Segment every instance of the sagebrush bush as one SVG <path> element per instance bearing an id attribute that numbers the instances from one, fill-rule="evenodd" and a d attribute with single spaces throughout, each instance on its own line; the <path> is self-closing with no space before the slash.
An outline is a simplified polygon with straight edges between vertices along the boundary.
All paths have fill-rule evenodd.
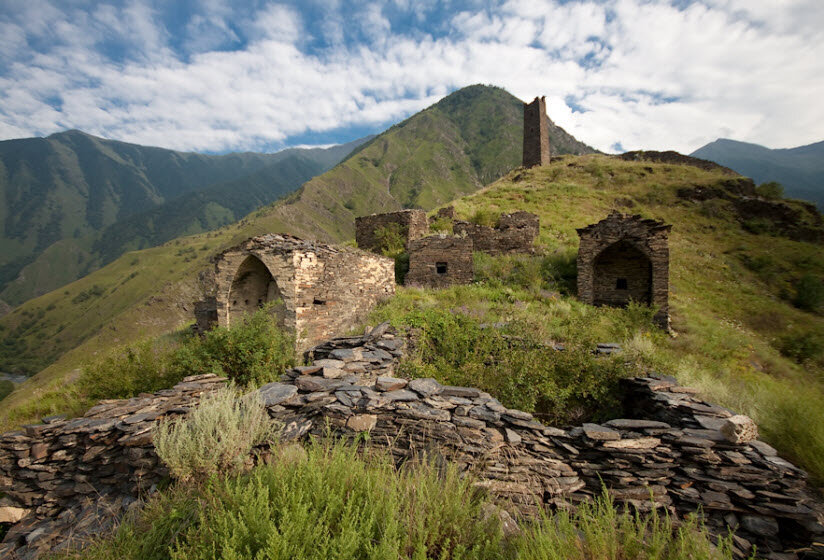
<path id="1" fill-rule="evenodd" d="M 176 479 L 183 481 L 202 481 L 218 473 L 230 473 L 246 462 L 255 446 L 266 441 L 274 440 L 278 426 L 270 418 L 256 391 L 243 396 L 235 386 L 229 386 L 204 396 L 198 406 L 192 409 L 185 417 L 158 423 L 153 429 L 153 441 L 158 455 Z"/>

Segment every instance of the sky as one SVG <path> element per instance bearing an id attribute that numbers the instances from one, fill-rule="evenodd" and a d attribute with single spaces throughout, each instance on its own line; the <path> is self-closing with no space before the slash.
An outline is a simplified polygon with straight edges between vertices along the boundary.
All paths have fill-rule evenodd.
<path id="1" fill-rule="evenodd" d="M 231 151 L 275 151 L 288 147 L 341 143 L 384 130 L 462 87 L 478 83 L 500 86 L 524 101 L 546 95 L 550 119 L 584 142 L 607 153 L 639 149 L 676 150 L 686 154 L 718 138 L 730 138 L 781 149 L 824 140 L 824 0 L 481 0 L 477 1 L 393 0 L 362 2 L 300 0 L 293 2 L 197 0 L 98 2 L 75 0 L 0 0 L 0 139 L 43 136 L 73 128 L 111 139 L 181 150 L 220 153 Z"/>

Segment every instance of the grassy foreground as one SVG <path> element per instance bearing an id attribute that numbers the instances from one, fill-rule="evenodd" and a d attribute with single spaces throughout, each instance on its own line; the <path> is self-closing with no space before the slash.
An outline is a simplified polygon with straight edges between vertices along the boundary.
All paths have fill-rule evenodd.
<path id="1" fill-rule="evenodd" d="M 714 547 L 693 518 L 676 529 L 668 517 L 641 518 L 628 513 L 619 513 L 605 497 L 571 515 L 562 513 L 532 522 L 522 521 L 519 531 L 505 534 L 498 508 L 453 468 L 439 469 L 424 461 L 397 469 L 385 453 L 363 454 L 353 445 L 339 442 L 277 448 L 271 462 L 236 476 L 214 477 L 199 485 L 178 485 L 152 498 L 140 513 L 122 524 L 112 537 L 103 539 L 81 553 L 58 557 L 100 560 L 297 559 L 313 560 L 338 559 L 513 559 L 534 560 L 575 559 L 724 559 L 732 557 L 726 542 Z"/>

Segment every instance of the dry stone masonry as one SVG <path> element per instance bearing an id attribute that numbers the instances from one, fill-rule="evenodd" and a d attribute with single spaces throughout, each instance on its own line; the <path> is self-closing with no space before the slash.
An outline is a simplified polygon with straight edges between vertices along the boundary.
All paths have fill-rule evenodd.
<path id="1" fill-rule="evenodd" d="M 545 97 L 536 97 L 531 104 L 524 103 L 524 125 L 522 166 L 526 168 L 550 164 L 550 152 L 548 122 Z"/>
<path id="2" fill-rule="evenodd" d="M 455 209 L 450 206 L 439 210 L 432 220 L 448 219 L 453 222 L 454 236 L 438 235 L 429 235 L 429 224 L 423 211 L 419 210 L 374 215 L 358 218 L 356 222 L 357 242 L 359 247 L 379 252 L 381 248 L 381 231 L 393 228 L 400 234 L 409 257 L 409 270 L 404 283 L 411 286 L 441 288 L 457 284 L 467 284 L 473 281 L 472 252 L 477 251 L 493 254 L 532 253 L 540 227 L 538 215 L 522 211 L 501 215 L 495 227 L 483 226 L 455 219 Z"/>
<path id="3" fill-rule="evenodd" d="M 396 212 L 375 214 L 356 218 L 355 226 L 356 232 L 356 243 L 359 248 L 379 253 L 381 252 L 382 232 L 390 232 L 399 234 L 403 240 L 404 248 L 408 248 L 409 242 L 424 236 L 429 232 L 429 223 L 424 211 L 419 209 L 409 209 Z"/>
<path id="4" fill-rule="evenodd" d="M 273 311 L 282 327 L 296 333 L 298 348 L 303 349 L 344 331 L 363 320 L 376 303 L 395 293 L 394 264 L 392 260 L 363 251 L 306 241 L 287 235 L 269 234 L 252 238 L 217 255 L 214 259 L 214 270 L 209 294 L 195 306 L 198 329 L 203 331 L 215 325 L 227 326 L 270 301 L 275 304 Z"/>
<path id="5" fill-rule="evenodd" d="M 627 215 L 614 211 L 598 223 L 577 230 L 580 240 L 577 262 L 578 275 L 577 279 L 578 295 L 583 302 L 593 305 L 626 306 L 630 300 L 659 307 L 654 319 L 661 328 L 669 328 L 668 292 L 669 288 L 669 259 L 668 236 L 672 226 L 653 220 Z"/>
<path id="6" fill-rule="evenodd" d="M 756 439 L 757 429 L 749 419 L 698 399 L 693 390 L 678 385 L 673 378 L 656 374 L 624 380 L 624 418 L 564 430 L 543 425 L 526 412 L 507 408 L 488 394 L 478 389 L 442 385 L 432 379 L 402 379 L 394 375 L 407 341 L 383 323 L 364 336 L 333 339 L 306 351 L 309 366 L 296 367 L 258 391 L 272 418 L 283 424 L 282 441 L 302 441 L 310 435 L 321 438 L 370 432 L 363 445 L 386 448 L 398 464 L 427 458 L 454 461 L 517 518 L 534 515 L 542 508 L 572 508 L 607 489 L 617 502 L 646 510 L 658 508 L 679 516 L 699 511 L 712 534 L 726 535 L 728 528 L 734 528 L 736 554 L 742 558 L 755 544 L 760 557 L 779 559 L 822 558 L 824 503 L 807 485 L 805 473 L 779 457 L 772 447 Z M 224 382 L 215 376 L 191 377 L 172 389 L 125 401 L 103 401 L 78 420 L 46 419 L 46 423 L 0 436 L 0 489 L 9 495 L 0 513 L 25 516 L 11 529 L 0 547 L 1 557 L 33 559 L 47 551 L 83 545 L 84 539 L 112 527 L 124 512 L 140 505 L 141 492 L 168 475 L 151 447 L 151 427 L 161 418 L 184 414 L 206 393 Z"/>
<path id="7" fill-rule="evenodd" d="M 469 237 L 473 243 L 473 250 L 494 255 L 520 253 L 534 253 L 534 243 L 539 233 L 540 225 L 538 215 L 523 211 L 519 211 L 509 214 L 502 214 L 495 227 L 485 226 L 463 221 L 456 221 L 453 225 L 453 230 L 456 235 L 463 235 Z"/>
<path id="8" fill-rule="evenodd" d="M 471 238 L 458 236 L 434 235 L 411 241 L 409 247 L 409 270 L 405 278 L 404 284 L 408 286 L 442 288 L 452 285 L 469 284 L 474 280 L 473 249 L 473 243 Z"/>

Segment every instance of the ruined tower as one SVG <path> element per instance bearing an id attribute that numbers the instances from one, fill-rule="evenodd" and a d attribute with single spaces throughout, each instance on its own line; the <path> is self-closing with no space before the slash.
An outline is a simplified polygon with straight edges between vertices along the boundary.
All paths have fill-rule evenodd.
<path id="1" fill-rule="evenodd" d="M 550 151 L 545 97 L 536 97 L 532 103 L 524 103 L 524 125 L 523 148 L 523 166 L 528 168 L 534 166 L 547 165 L 550 161 Z"/>

